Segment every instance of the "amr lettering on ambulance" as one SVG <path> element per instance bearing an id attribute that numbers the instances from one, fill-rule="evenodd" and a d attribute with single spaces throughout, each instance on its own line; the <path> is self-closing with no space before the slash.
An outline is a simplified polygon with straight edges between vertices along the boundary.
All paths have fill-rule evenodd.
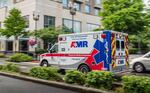
<path id="1" fill-rule="evenodd" d="M 61 35 L 59 36 L 58 43 L 58 52 L 56 53 L 46 53 L 41 55 L 41 60 L 40 58 L 41 63 L 40 64 L 41 66 L 46 62 L 51 65 L 54 65 L 62 69 L 77 69 L 81 71 L 100 70 L 105 70 L 117 72 L 122 71 L 128 67 L 128 35 L 126 34 L 113 31 L 99 31 L 97 32 L 90 32 L 77 34 Z"/>

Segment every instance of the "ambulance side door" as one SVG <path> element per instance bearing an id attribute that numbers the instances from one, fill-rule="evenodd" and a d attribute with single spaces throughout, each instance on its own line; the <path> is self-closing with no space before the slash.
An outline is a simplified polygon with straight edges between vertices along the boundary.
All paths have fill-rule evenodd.
<path id="1" fill-rule="evenodd" d="M 59 60 L 58 53 L 58 44 L 56 42 L 56 45 L 55 43 L 49 51 L 51 55 L 48 57 L 48 60 L 49 64 L 54 65 L 58 65 L 58 58 Z"/>

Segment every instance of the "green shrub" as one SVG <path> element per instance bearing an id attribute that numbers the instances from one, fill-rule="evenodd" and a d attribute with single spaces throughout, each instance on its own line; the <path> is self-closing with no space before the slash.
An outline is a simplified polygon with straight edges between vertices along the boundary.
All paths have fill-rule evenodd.
<path id="1" fill-rule="evenodd" d="M 0 70 L 3 70 L 3 65 L 0 65 Z"/>
<path id="2" fill-rule="evenodd" d="M 125 93 L 150 93 L 150 78 L 148 77 L 143 77 L 145 76 L 141 77 L 143 76 L 124 76 L 123 79 L 123 88 Z"/>
<path id="3" fill-rule="evenodd" d="M 6 57 L 4 53 L 0 53 L 0 58 L 5 58 Z"/>
<path id="4" fill-rule="evenodd" d="M 114 80 L 113 76 L 114 78 L 114 74 L 112 72 L 104 71 L 91 71 L 93 72 L 89 72 L 87 75 L 86 81 L 86 85 L 91 87 L 100 88 L 111 89 L 112 88 L 112 84 Z"/>
<path id="5" fill-rule="evenodd" d="M 48 52 L 46 50 L 39 48 L 37 48 L 35 53 L 38 54 L 42 54 Z"/>
<path id="6" fill-rule="evenodd" d="M 19 72 L 19 66 L 13 63 L 6 63 L 6 64 L 2 66 L 2 70 L 6 71 Z"/>
<path id="7" fill-rule="evenodd" d="M 124 93 L 124 89 L 122 87 L 119 87 L 115 88 L 115 93 Z"/>
<path id="8" fill-rule="evenodd" d="M 28 62 L 33 60 L 33 58 L 32 57 L 27 55 L 28 54 L 19 53 L 18 53 L 14 54 L 14 55 L 10 57 L 10 61 L 15 62 Z"/>
<path id="9" fill-rule="evenodd" d="M 129 48 L 129 53 L 132 54 L 137 54 L 139 50 L 138 48 Z"/>
<path id="10" fill-rule="evenodd" d="M 48 67 L 34 67 L 30 70 L 30 74 L 31 76 L 43 79 L 48 80 L 50 79 L 51 80 L 61 81 L 62 80 L 61 76 L 57 73 L 57 69 Z"/>
<path id="11" fill-rule="evenodd" d="M 85 82 L 85 74 L 83 74 L 83 73 L 76 70 L 69 70 L 68 72 L 67 70 L 66 76 L 65 74 L 64 81 L 67 83 L 71 83 L 69 84 L 75 83 L 81 85 L 83 85 Z"/>

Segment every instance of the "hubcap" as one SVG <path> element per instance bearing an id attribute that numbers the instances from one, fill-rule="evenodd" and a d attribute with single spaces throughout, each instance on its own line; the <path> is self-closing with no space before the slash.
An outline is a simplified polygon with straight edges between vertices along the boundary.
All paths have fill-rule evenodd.
<path id="1" fill-rule="evenodd" d="M 43 62 L 43 66 L 46 67 L 48 66 L 46 62 Z"/>
<path id="2" fill-rule="evenodd" d="M 43 66 L 46 67 L 47 67 L 47 64 L 44 63 Z"/>
<path id="3" fill-rule="evenodd" d="M 88 71 L 87 67 L 82 67 L 81 70 L 81 72 L 85 73 L 89 72 Z"/>
<path id="4" fill-rule="evenodd" d="M 137 72 L 142 72 L 143 71 L 143 67 L 141 65 L 137 65 L 136 64 L 135 69 Z"/>

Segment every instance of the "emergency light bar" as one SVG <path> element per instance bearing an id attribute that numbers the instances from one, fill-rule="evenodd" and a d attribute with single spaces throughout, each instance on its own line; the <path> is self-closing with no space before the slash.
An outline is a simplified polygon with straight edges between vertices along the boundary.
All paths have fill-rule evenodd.
<path id="1" fill-rule="evenodd" d="M 101 38 L 105 39 L 106 38 L 106 34 L 101 34 Z"/>
<path id="2" fill-rule="evenodd" d="M 59 37 L 59 41 L 66 41 L 66 37 Z"/>

